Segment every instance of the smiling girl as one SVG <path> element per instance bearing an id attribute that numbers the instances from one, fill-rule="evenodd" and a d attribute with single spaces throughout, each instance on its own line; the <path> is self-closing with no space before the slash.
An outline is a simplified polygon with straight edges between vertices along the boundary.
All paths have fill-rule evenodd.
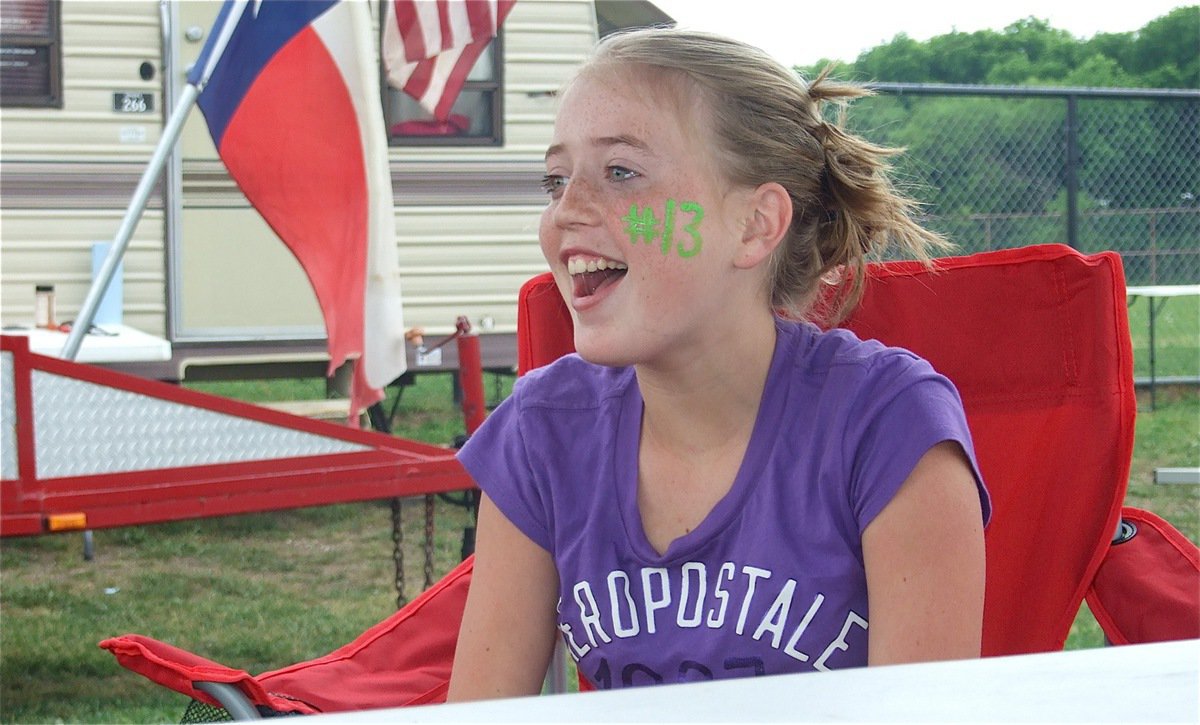
<path id="1" fill-rule="evenodd" d="M 830 322 L 858 301 L 866 261 L 892 248 L 924 260 L 942 241 L 910 219 L 913 204 L 887 180 L 889 150 L 874 146 L 826 120 L 821 105 L 864 95 L 862 90 L 820 77 L 809 84 L 752 46 L 704 33 L 655 28 L 609 36 L 563 91 L 543 183 L 549 198 L 539 229 L 540 244 L 572 316 L 577 353 L 526 375 L 459 454 L 481 490 L 476 562 L 451 680 L 450 700 L 537 694 L 557 637 L 561 637 L 583 676 L 600 688 L 979 656 L 984 582 L 983 528 L 991 508 L 978 471 L 959 396 L 951 383 L 914 354 L 813 325 L 819 298 Z"/>

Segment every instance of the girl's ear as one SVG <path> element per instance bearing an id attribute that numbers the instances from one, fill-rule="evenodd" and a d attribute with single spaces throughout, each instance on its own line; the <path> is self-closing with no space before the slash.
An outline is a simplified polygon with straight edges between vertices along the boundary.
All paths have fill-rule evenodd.
<path id="1" fill-rule="evenodd" d="M 746 206 L 746 222 L 742 230 L 741 246 L 734 265 L 745 270 L 754 267 L 770 257 L 789 230 L 793 212 L 791 198 L 783 186 L 775 182 L 768 182 L 759 186 L 750 193 Z"/>

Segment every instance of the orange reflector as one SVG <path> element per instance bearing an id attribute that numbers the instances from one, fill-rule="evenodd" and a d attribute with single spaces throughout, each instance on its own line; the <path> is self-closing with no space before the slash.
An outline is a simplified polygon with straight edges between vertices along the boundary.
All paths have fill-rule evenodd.
<path id="1" fill-rule="evenodd" d="M 83 530 L 87 528 L 87 518 L 85 513 L 79 512 L 80 513 L 57 514 L 52 514 L 48 516 L 46 521 L 48 530 L 51 532 L 77 530 Z"/>

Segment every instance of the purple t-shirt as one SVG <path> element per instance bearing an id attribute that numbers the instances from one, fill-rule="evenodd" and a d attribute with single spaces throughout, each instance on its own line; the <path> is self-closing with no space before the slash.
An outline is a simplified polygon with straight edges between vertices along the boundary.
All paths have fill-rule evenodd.
<path id="1" fill-rule="evenodd" d="M 637 506 L 637 466 L 642 400 L 633 369 L 596 366 L 572 355 L 524 376 L 458 455 L 469 473 L 512 523 L 554 557 L 560 579 L 559 629 L 582 674 L 599 688 L 865 666 L 869 615 L 861 539 L 864 529 L 892 498 L 923 454 L 939 441 L 958 440 L 974 467 L 986 523 L 991 507 L 979 474 L 960 398 L 952 384 L 911 352 L 859 339 L 845 330 L 821 332 L 812 326 L 781 321 L 763 398 L 746 453 L 731 489 L 700 524 L 659 555 L 645 536 Z"/>

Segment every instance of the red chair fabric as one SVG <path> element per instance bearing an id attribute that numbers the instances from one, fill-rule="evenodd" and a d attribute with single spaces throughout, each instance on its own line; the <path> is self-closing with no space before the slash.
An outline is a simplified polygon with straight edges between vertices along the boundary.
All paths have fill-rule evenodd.
<path id="1" fill-rule="evenodd" d="M 518 370 L 521 374 L 550 363 L 559 358 L 574 351 L 573 323 L 566 305 L 555 285 L 552 275 L 548 272 L 533 277 L 523 284 L 518 293 Z"/>
<path id="2" fill-rule="evenodd" d="M 1132 507 L 1124 507 L 1120 518 L 1134 528 L 1131 538 L 1112 545 L 1092 582 L 1086 597 L 1089 607 L 1110 643 L 1117 645 L 1200 638 L 1200 549 L 1170 524 L 1154 513 Z"/>
<path id="3" fill-rule="evenodd" d="M 1109 548 L 1128 478 L 1135 411 L 1131 351 L 1120 257 L 1110 252 L 1086 256 L 1058 244 L 939 260 L 936 271 L 903 261 L 872 265 L 865 299 L 846 324 L 861 336 L 912 349 L 953 380 L 962 394 L 981 469 L 992 495 L 993 517 L 986 536 L 988 562 L 983 647 L 985 656 L 1061 649 L 1083 598 Z M 195 680 L 236 684 L 255 703 L 282 712 L 332 712 L 444 701 L 472 565 L 469 559 L 414 601 L 349 644 L 321 658 L 253 676 L 146 637 L 131 634 L 101 642 L 125 667 L 205 703 L 220 704 L 193 687 Z M 572 321 L 548 274 L 531 279 L 519 291 L 518 347 L 521 373 L 573 351 Z M 1119 570 L 1124 555 L 1117 546 L 1106 565 Z M 1129 642 L 1146 635 L 1123 630 Z"/>
<path id="4" fill-rule="evenodd" d="M 1083 255 L 1063 245 L 1042 245 L 939 260 L 934 271 L 912 262 L 891 262 L 871 265 L 865 297 L 845 325 L 861 336 L 909 349 L 924 357 L 956 384 L 963 398 L 982 473 L 992 495 L 993 517 L 986 534 L 987 568 L 983 654 L 995 655 L 1058 650 L 1063 646 L 1086 591 L 1110 544 L 1128 479 L 1136 408 L 1122 264 L 1116 253 Z M 562 311 L 549 310 L 558 298 L 548 273 L 529 281 L 521 291 L 522 315 L 537 313 L 539 324 L 522 326 L 518 340 L 522 370 L 545 364 L 573 348 L 570 318 Z"/>
<path id="5" fill-rule="evenodd" d="M 237 685 L 253 704 L 266 706 L 278 712 L 312 713 L 347 711 L 444 702 L 461 618 L 474 560 L 470 557 L 427 591 L 353 641 L 322 657 L 254 676 L 242 670 L 226 667 L 152 638 L 131 634 L 105 640 L 99 645 L 113 653 L 121 665 L 175 691 L 217 707 L 221 704 L 192 685 L 199 680 Z"/>

